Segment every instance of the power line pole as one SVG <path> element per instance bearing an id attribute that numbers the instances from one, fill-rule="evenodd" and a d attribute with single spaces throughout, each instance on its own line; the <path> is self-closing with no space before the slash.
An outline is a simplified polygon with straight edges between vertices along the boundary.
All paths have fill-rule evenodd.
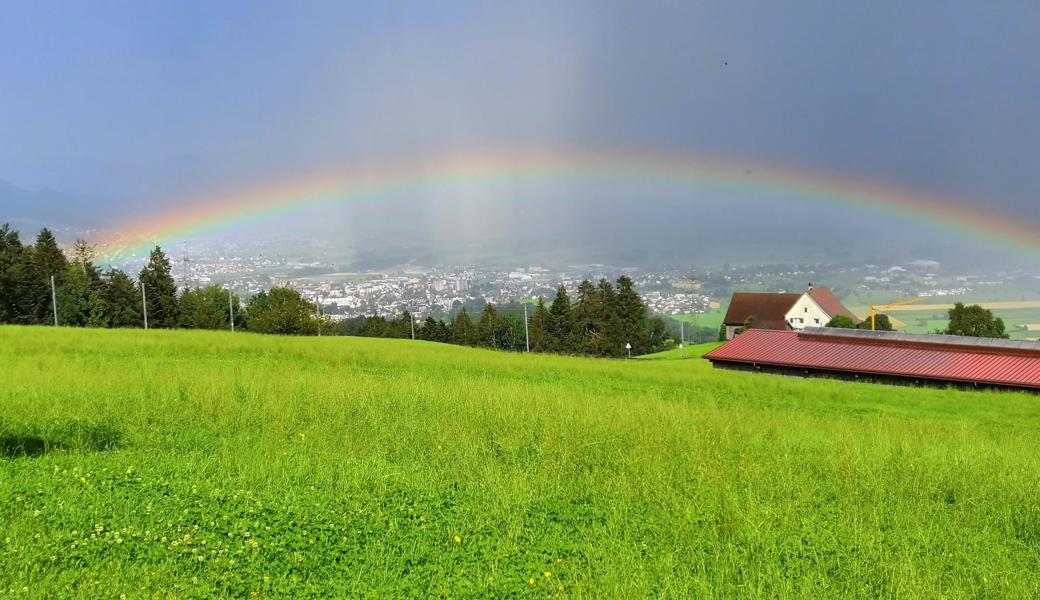
<path id="1" fill-rule="evenodd" d="M 321 337 L 321 307 L 319 299 L 319 296 L 316 295 L 315 306 L 316 304 L 317 328 L 317 333 L 318 337 Z"/>
<path id="2" fill-rule="evenodd" d="M 56 297 L 55 277 L 51 274 L 50 280 L 52 291 L 52 302 L 54 321 L 54 326 L 58 327 L 58 317 Z"/>
<path id="3" fill-rule="evenodd" d="M 410 310 L 409 315 L 410 313 L 411 327 L 411 339 L 415 341 L 415 325 L 414 314 Z"/>
<path id="4" fill-rule="evenodd" d="M 524 322 L 525 332 L 526 348 L 526 352 L 530 353 L 529 327 L 528 326 L 528 314 L 527 305 L 528 304 L 524 303 Z"/>
<path id="5" fill-rule="evenodd" d="M 232 297 L 232 292 L 229 286 L 228 291 L 229 306 L 230 324 L 230 328 L 231 332 L 235 332 L 234 317 L 234 313 Z"/>
<path id="6" fill-rule="evenodd" d="M 683 358 L 684 356 L 684 348 L 685 344 L 684 331 L 684 321 L 680 321 L 681 331 L 680 353 L 680 357 Z"/>
<path id="7" fill-rule="evenodd" d="M 142 297 L 143 318 L 144 324 L 144 329 L 147 330 L 148 328 L 148 316 L 147 312 L 146 291 L 145 284 L 144 286 L 143 281 L 141 285 Z"/>

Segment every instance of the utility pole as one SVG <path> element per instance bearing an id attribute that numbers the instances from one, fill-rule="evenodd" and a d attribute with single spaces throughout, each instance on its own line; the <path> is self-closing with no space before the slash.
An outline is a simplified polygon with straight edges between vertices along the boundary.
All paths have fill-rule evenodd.
<path id="1" fill-rule="evenodd" d="M 681 331 L 680 353 L 680 357 L 684 359 L 684 348 L 685 344 L 684 331 L 684 321 L 680 321 Z"/>
<path id="2" fill-rule="evenodd" d="M 234 313 L 232 297 L 232 292 L 229 286 L 228 290 L 229 308 L 230 328 L 231 332 L 235 332 L 234 317 Z"/>
<path id="3" fill-rule="evenodd" d="M 524 303 L 524 322 L 525 332 L 526 348 L 526 352 L 530 353 L 529 327 L 528 326 L 528 314 L 527 305 L 528 304 Z"/>
<path id="4" fill-rule="evenodd" d="M 316 294 L 315 306 L 316 304 L 317 329 L 317 333 L 318 337 L 321 337 L 321 308 L 319 298 Z"/>
<path id="5" fill-rule="evenodd" d="M 58 327 L 58 317 L 56 297 L 55 277 L 51 274 L 50 280 L 52 291 L 52 302 L 54 321 L 54 326 Z"/>
<path id="6" fill-rule="evenodd" d="M 143 281 L 141 285 L 142 297 L 143 318 L 144 324 L 144 329 L 147 330 L 148 328 L 148 317 L 147 310 L 146 293 L 146 289 Z"/>
<path id="7" fill-rule="evenodd" d="M 415 326 L 414 313 L 410 311 L 409 312 L 411 324 L 411 339 L 415 341 Z"/>

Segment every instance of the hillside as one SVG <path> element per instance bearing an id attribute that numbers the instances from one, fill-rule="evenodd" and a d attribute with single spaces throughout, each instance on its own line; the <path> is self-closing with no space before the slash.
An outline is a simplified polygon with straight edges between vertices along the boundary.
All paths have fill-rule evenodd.
<path id="1" fill-rule="evenodd" d="M 325 597 L 334 596 L 569 597 L 1028 597 L 1040 594 L 1040 408 L 1033 394 L 910 389 L 715 371 L 702 359 L 604 360 L 513 354 L 410 341 L 343 338 L 291 338 L 246 334 L 0 327 L 0 597 Z"/>

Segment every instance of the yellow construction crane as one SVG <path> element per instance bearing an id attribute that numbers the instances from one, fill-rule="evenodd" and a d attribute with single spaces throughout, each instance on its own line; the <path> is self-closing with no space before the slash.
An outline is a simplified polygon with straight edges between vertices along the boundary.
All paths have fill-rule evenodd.
<path id="1" fill-rule="evenodd" d="M 871 330 L 876 332 L 876 317 L 878 313 L 895 309 L 895 310 L 899 310 L 899 308 L 907 305 L 919 303 L 928 300 L 928 297 L 918 297 L 910 299 L 898 301 L 890 304 L 880 305 L 873 305 L 869 307 L 871 322 Z"/>

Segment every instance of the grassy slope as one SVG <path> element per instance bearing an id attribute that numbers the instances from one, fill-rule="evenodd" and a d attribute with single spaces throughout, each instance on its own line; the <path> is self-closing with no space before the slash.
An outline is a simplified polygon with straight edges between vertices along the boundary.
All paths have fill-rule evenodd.
<path id="1" fill-rule="evenodd" d="M 417 342 L 339 338 L 283 338 L 221 333 L 62 330 L 0 327 L 0 440 L 7 455 L 39 438 L 57 448 L 39 455 L 0 459 L 0 593 L 20 597 L 214 596 L 259 597 L 397 596 L 754 597 L 1028 597 L 1040 594 L 1040 409 L 1035 395 L 909 389 L 714 371 L 702 360 L 608 361 L 498 353 Z"/>

